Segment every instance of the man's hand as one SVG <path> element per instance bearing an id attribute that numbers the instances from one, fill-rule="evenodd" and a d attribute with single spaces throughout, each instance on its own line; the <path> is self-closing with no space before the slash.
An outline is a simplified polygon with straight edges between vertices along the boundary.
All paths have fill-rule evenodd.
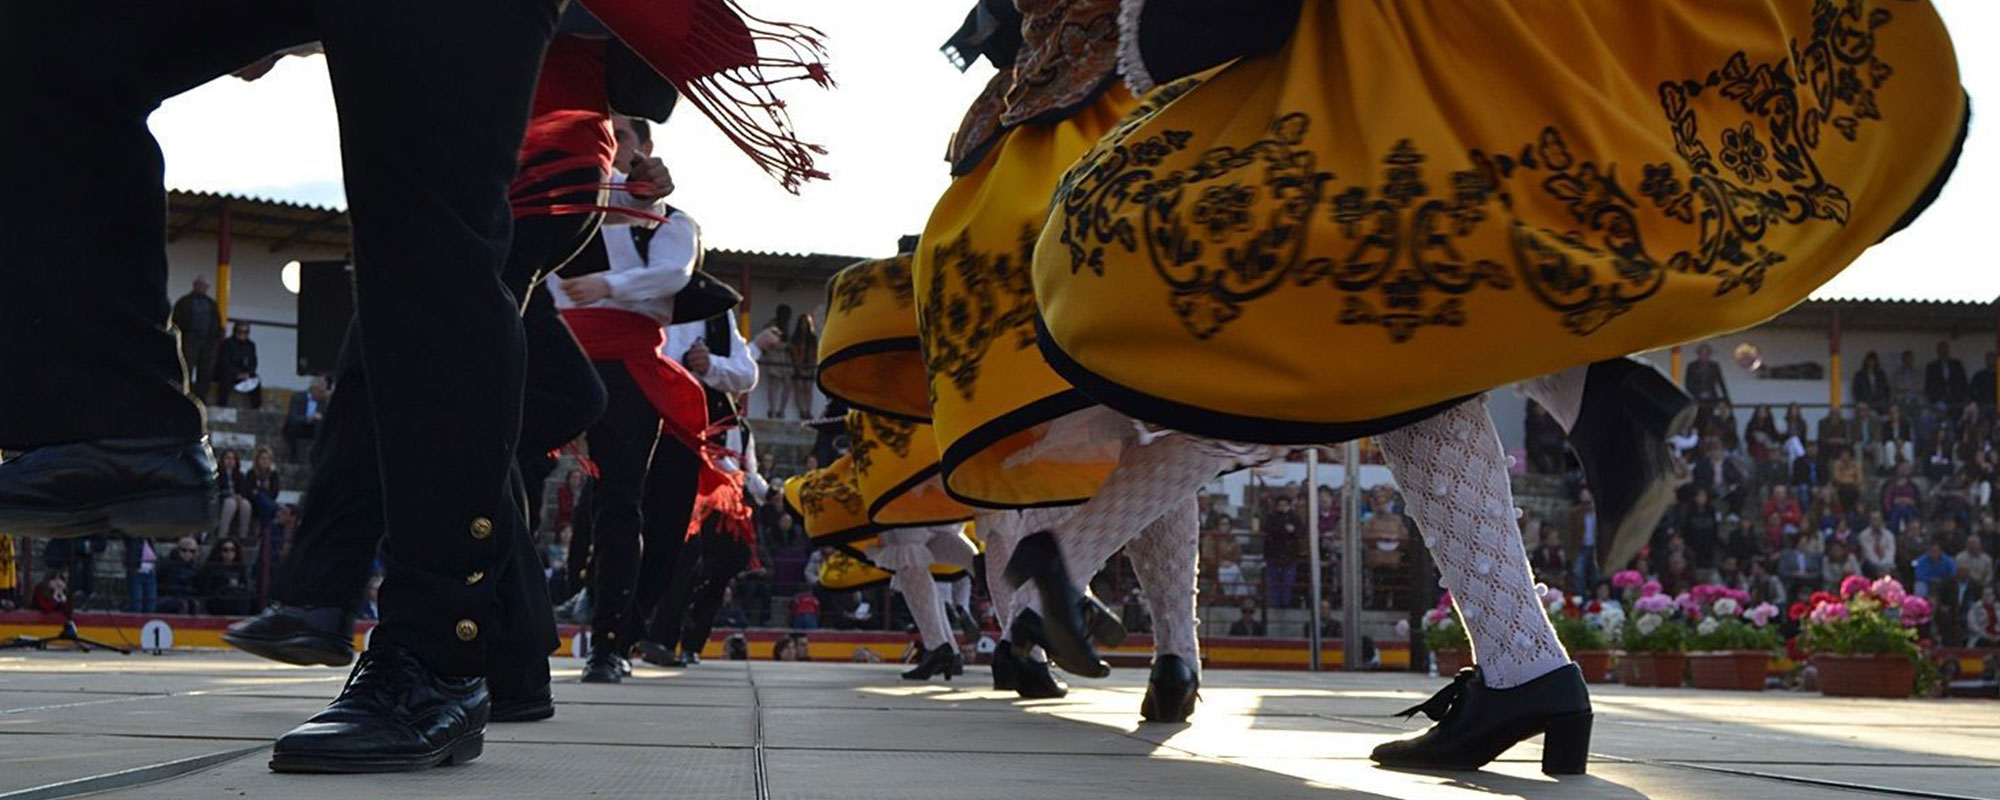
<path id="1" fill-rule="evenodd" d="M 675 186 L 670 172 L 661 158 L 650 156 L 636 159 L 627 177 L 626 191 L 637 199 L 649 202 L 661 199 L 673 193 Z"/>
<path id="2" fill-rule="evenodd" d="M 609 298 L 612 293 L 610 285 L 602 275 L 589 275 L 577 278 L 562 280 L 559 287 L 571 302 L 580 305 L 585 305 Z"/>
<path id="3" fill-rule="evenodd" d="M 703 340 L 698 340 L 682 355 L 681 362 L 685 368 L 698 377 L 705 377 L 712 368 L 712 361 L 710 352 Z"/>
<path id="4" fill-rule="evenodd" d="M 752 343 L 761 351 L 770 351 L 781 345 L 783 340 L 783 334 L 776 326 L 765 328 L 756 336 Z"/>

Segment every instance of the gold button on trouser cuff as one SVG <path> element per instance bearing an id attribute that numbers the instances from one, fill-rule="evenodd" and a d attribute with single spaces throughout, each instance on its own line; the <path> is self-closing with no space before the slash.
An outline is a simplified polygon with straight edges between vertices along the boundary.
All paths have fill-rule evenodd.
<path id="1" fill-rule="evenodd" d="M 485 576 L 484 571 L 476 571 L 467 576 L 466 583 L 468 586 L 478 584 Z"/>
<path id="2" fill-rule="evenodd" d="M 480 540 L 484 540 L 490 537 L 493 531 L 493 524 L 491 520 L 483 517 L 474 518 L 470 526 L 470 532 L 473 538 Z"/>
<path id="3" fill-rule="evenodd" d="M 476 623 L 468 619 L 461 619 L 456 626 L 456 632 L 457 636 L 461 641 L 468 642 L 473 641 L 478 635 L 479 629 Z"/>

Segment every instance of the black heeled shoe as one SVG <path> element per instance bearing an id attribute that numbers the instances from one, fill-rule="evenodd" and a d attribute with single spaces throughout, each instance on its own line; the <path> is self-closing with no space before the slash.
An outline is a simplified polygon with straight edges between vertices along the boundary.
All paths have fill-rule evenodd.
<path id="1" fill-rule="evenodd" d="M 1108 610 L 1099 613 L 1102 605 L 1087 597 L 1071 583 L 1059 546 L 1051 532 L 1043 531 L 1022 538 L 1006 568 L 1006 578 L 1016 586 L 1034 580 L 1047 620 L 1031 611 L 1019 613 L 1009 637 L 1018 647 L 1040 645 L 1054 662 L 1067 672 L 1084 677 L 1103 678 L 1110 674 L 1110 666 L 1100 658 L 1092 641 L 1094 627 L 1107 627 Z M 1025 636 L 1018 633 L 1031 617 L 1033 622 Z M 1122 624 L 1116 629 L 1122 634 Z"/>
<path id="2" fill-rule="evenodd" d="M 1019 661 L 1009 641 L 1001 639 L 991 657 L 990 666 L 994 691 L 1013 691 L 1019 687 Z"/>
<path id="3" fill-rule="evenodd" d="M 676 654 L 675 649 L 671 646 L 648 640 L 641 640 L 635 646 L 643 662 L 665 668 L 680 668 L 686 666 L 685 660 Z"/>
<path id="4" fill-rule="evenodd" d="M 1698 407 L 1694 399 L 1649 365 L 1626 357 L 1592 363 L 1587 370 L 1578 416 L 1567 436 L 1594 496 L 1599 531 L 1607 532 L 1599 544 L 1599 565 L 1607 574 L 1624 568 L 1643 548 L 1675 497 L 1673 460 L 1668 440 L 1685 434 L 1695 423 Z"/>
<path id="5" fill-rule="evenodd" d="M 1407 718 L 1421 712 L 1438 723 L 1418 737 L 1382 744 L 1370 756 L 1378 764 L 1390 768 L 1470 771 L 1479 769 L 1520 742 L 1539 734 L 1544 735 L 1542 771 L 1553 776 L 1585 774 L 1593 719 L 1587 688 L 1580 669 L 1573 663 L 1520 686 L 1502 690 L 1487 688 L 1477 666 L 1461 670 L 1452 683 L 1427 701 L 1398 715 Z"/>
<path id="6" fill-rule="evenodd" d="M 1191 717 L 1199 696 L 1199 678 L 1194 668 L 1177 655 L 1160 655 L 1154 660 L 1146 694 L 1142 702 L 1142 719 L 1148 722 L 1183 723 Z"/>
<path id="7" fill-rule="evenodd" d="M 942 674 L 947 681 L 964 673 L 964 659 L 951 645 L 947 644 L 927 652 L 913 669 L 902 673 L 901 677 L 906 680 L 925 681 L 936 675 Z"/>
<path id="8" fill-rule="evenodd" d="M 1037 661 L 1023 655 L 1017 655 L 1015 659 L 1015 670 L 1016 684 L 1013 689 L 1021 699 L 1058 699 L 1066 697 L 1068 690 L 1067 684 L 1054 675 L 1047 662 Z"/>
<path id="9" fill-rule="evenodd" d="M 623 659 L 607 651 L 592 651 L 581 676 L 580 683 L 615 684 L 622 683 L 626 667 Z"/>

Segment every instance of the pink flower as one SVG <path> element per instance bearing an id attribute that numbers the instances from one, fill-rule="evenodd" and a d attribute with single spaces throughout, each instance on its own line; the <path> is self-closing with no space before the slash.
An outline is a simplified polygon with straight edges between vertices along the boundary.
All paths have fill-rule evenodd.
<path id="1" fill-rule="evenodd" d="M 1718 598 L 1723 596 L 1726 588 L 1716 584 L 1703 584 L 1695 586 L 1692 590 L 1691 594 L 1696 603 L 1703 606 L 1711 604 Z"/>
<path id="2" fill-rule="evenodd" d="M 1655 594 L 1642 597 L 1633 602 L 1635 611 L 1644 614 L 1670 614 L 1674 608 L 1675 604 L 1673 599 L 1663 594 Z"/>
<path id="3" fill-rule="evenodd" d="M 1615 574 L 1612 579 L 1612 584 L 1615 588 L 1622 589 L 1640 587 L 1645 581 L 1643 576 L 1638 570 L 1625 570 Z"/>
<path id="4" fill-rule="evenodd" d="M 1733 599 L 1741 605 L 1748 605 L 1751 600 L 1750 592 L 1738 589 L 1727 589 L 1725 595 L 1727 597 Z"/>
<path id="5" fill-rule="evenodd" d="M 1817 625 L 1823 625 L 1848 618 L 1848 609 L 1844 603 L 1832 602 L 1834 603 L 1824 603 L 1814 608 L 1808 618 L 1810 624 Z"/>
<path id="6" fill-rule="evenodd" d="M 1908 595 L 1902 585 L 1892 577 L 1886 576 L 1874 582 L 1870 588 L 1870 592 L 1887 607 L 1895 607 L 1902 606 Z"/>
<path id="7" fill-rule="evenodd" d="M 1647 580 L 1640 588 L 1641 597 L 1649 597 L 1659 595 L 1663 592 L 1663 586 L 1658 580 Z"/>
<path id="8" fill-rule="evenodd" d="M 1932 615 L 1932 609 L 1930 603 L 1923 597 L 1909 596 L 1904 598 L 1901 607 L 1901 620 L 1903 625 L 1907 627 L 1919 627 L 1928 623 Z"/>
<path id="9" fill-rule="evenodd" d="M 1692 619 L 1700 619 L 1701 605 L 1692 593 L 1682 593 L 1674 598 L 1674 602 L 1686 616 Z"/>
<path id="10" fill-rule="evenodd" d="M 1871 585 L 1868 579 L 1859 575 L 1850 575 L 1840 584 L 1840 593 L 1843 598 L 1851 599 L 1861 593 L 1869 591 Z"/>
<path id="11" fill-rule="evenodd" d="M 1441 608 L 1430 610 L 1426 613 L 1424 618 L 1426 623 L 1433 625 L 1443 621 L 1449 617 L 1449 612 Z"/>
<path id="12" fill-rule="evenodd" d="M 1774 605 L 1767 602 L 1752 608 L 1746 615 L 1758 628 L 1768 625 L 1770 621 L 1782 612 Z"/>
<path id="13" fill-rule="evenodd" d="M 1439 610 L 1452 609 L 1454 600 L 1451 591 L 1447 590 L 1441 593 L 1435 608 Z"/>
<path id="14" fill-rule="evenodd" d="M 1410 626 L 1407 619 L 1402 619 L 1397 621 L 1396 632 L 1398 638 L 1406 640 L 1410 638 Z"/>

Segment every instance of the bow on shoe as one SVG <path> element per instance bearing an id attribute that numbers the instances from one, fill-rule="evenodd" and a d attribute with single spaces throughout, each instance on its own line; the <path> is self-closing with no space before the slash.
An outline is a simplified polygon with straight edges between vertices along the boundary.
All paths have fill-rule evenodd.
<path id="1" fill-rule="evenodd" d="M 1395 715 L 1408 720 L 1420 712 L 1433 721 L 1442 721 L 1457 708 L 1465 694 L 1469 684 L 1478 679 L 1478 671 L 1476 667 L 1468 667 L 1460 671 L 1455 677 L 1453 681 L 1423 703 L 1404 710 Z"/>

